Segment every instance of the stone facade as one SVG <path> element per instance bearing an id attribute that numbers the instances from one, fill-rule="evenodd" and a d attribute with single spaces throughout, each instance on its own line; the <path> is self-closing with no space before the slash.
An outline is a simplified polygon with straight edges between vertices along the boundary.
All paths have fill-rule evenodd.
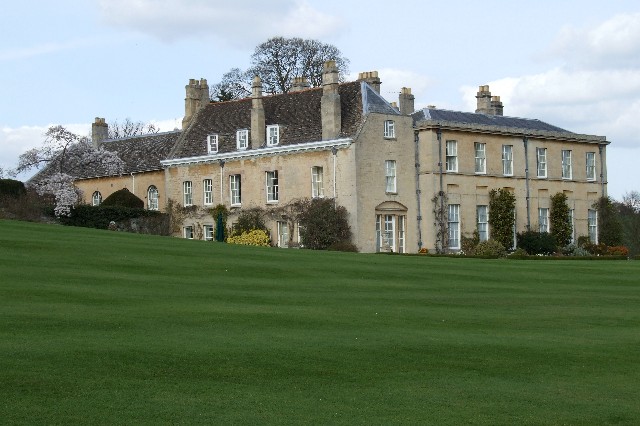
<path id="1" fill-rule="evenodd" d="M 483 225 L 478 212 L 489 203 L 489 191 L 505 187 L 516 195 L 516 232 L 541 229 L 540 217 L 550 205 L 550 197 L 560 191 L 566 194 L 573 212 L 575 237 L 589 234 L 588 217 L 594 201 L 606 193 L 606 138 L 598 136 L 576 134 L 543 122 L 503 116 L 503 105 L 498 96 L 492 96 L 488 86 L 480 86 L 476 113 L 440 110 L 432 107 L 414 111 L 414 98 L 410 88 L 402 88 L 397 107 L 380 97 L 380 79 L 376 71 L 361 73 L 357 82 L 339 83 L 334 62 L 326 63 L 322 88 L 310 88 L 305 79 L 297 78 L 294 90 L 287 94 L 263 96 L 260 78 L 253 79 L 251 98 L 219 103 L 205 103 L 203 92 L 207 80 L 190 80 L 186 90 L 184 130 L 165 136 L 153 162 L 143 168 L 130 166 L 124 176 L 86 178 L 77 182 L 89 203 L 95 190 L 106 196 L 124 186 L 148 203 L 148 188 L 153 185 L 158 190 L 160 211 L 167 207 L 168 200 L 190 208 L 174 235 L 206 240 L 215 224 L 211 209 L 221 203 L 231 211 L 227 224 L 232 224 L 242 210 L 257 207 L 265 209 L 274 245 L 287 246 L 299 240 L 299 229 L 286 216 L 286 206 L 297 198 L 328 197 L 347 209 L 354 242 L 362 252 L 388 251 L 414 253 L 424 247 L 432 251 L 438 243 L 433 199 L 439 192 L 446 193 L 447 209 L 456 213 L 448 222 L 453 242 L 445 249 L 458 251 L 460 236 L 470 236 Z M 134 141 L 105 141 L 102 145 L 123 153 L 142 151 Z M 95 127 L 104 133 L 102 118 Z M 544 165 L 544 175 L 538 176 L 541 160 Z"/>

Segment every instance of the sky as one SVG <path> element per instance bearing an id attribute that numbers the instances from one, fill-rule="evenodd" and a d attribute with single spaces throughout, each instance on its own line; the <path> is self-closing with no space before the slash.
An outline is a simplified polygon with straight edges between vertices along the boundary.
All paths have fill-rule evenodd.
<path id="1" fill-rule="evenodd" d="M 89 135 L 94 117 L 106 117 L 107 122 L 131 120 L 155 123 L 163 132 L 179 127 L 184 111 L 185 86 L 190 78 L 205 78 L 213 85 L 231 68 L 247 69 L 254 47 L 274 36 L 316 39 L 336 46 L 349 61 L 350 81 L 361 71 L 378 71 L 382 81 L 381 94 L 389 101 L 396 101 L 401 87 L 411 87 L 417 109 L 431 104 L 444 109 L 475 111 L 477 86 L 489 84 L 492 95 L 502 97 L 504 115 L 539 119 L 576 133 L 607 136 L 609 195 L 618 200 L 640 185 L 640 1 L 628 0 L 543 0 L 514 2 L 509 0 L 461 1 L 402 0 L 361 2 L 340 0 L 63 0 L 48 2 L 32 0 L 3 1 L 0 17 L 0 168 L 15 168 L 20 153 L 42 144 L 48 126 L 59 124 L 81 135 Z"/>

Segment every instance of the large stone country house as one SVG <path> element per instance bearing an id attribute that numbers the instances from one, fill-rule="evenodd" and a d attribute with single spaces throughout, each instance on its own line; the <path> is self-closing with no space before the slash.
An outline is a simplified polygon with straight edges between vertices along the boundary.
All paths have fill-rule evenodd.
<path id="1" fill-rule="evenodd" d="M 261 206 L 268 212 L 273 243 L 283 247 L 299 240 L 299 228 L 285 217 L 286 206 L 294 200 L 307 197 L 328 197 L 348 209 L 354 244 L 362 251 L 416 252 L 423 247 L 433 250 L 437 242 L 434 199 L 439 194 L 446 194 L 447 244 L 452 251 L 460 249 L 461 236 L 478 231 L 481 239 L 490 238 L 488 219 L 489 191 L 503 187 L 516 194 L 516 232 L 531 229 L 549 231 L 550 196 L 562 191 L 567 195 L 572 212 L 575 236 L 590 235 L 595 241 L 597 222 L 593 203 L 606 192 L 606 137 L 573 133 L 537 120 L 505 117 L 499 97 L 492 97 L 488 86 L 480 86 L 476 113 L 441 110 L 433 106 L 415 111 L 412 90 L 403 87 L 397 103 L 389 103 L 380 94 L 380 80 L 377 72 L 361 73 L 355 82 L 339 83 L 336 63 L 325 63 L 322 88 L 309 88 L 303 79 L 296 79 L 292 92 L 263 97 L 260 79 L 254 79 L 251 98 L 219 103 L 209 103 L 207 80 L 191 80 L 187 86 L 183 130 L 116 140 L 105 140 L 107 123 L 98 117 L 93 126 L 93 142 L 118 153 L 127 166 L 124 174 L 117 176 L 87 176 L 75 182 L 90 203 L 95 203 L 124 186 L 146 202 L 148 209 L 165 209 L 170 200 L 190 208 L 178 235 L 188 238 L 213 239 L 214 219 L 208 209 L 222 203 L 231 211 L 230 222 L 244 209 Z"/>

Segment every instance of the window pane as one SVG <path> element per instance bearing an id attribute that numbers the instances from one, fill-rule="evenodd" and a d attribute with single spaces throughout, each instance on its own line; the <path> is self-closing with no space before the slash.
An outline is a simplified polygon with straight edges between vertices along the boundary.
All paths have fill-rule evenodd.
<path id="1" fill-rule="evenodd" d="M 475 151 L 475 173 L 486 173 L 486 143 L 474 143 Z"/>
<path id="2" fill-rule="evenodd" d="M 503 145 L 502 155 L 503 169 L 503 174 L 509 176 L 513 174 L 513 162 L 512 149 L 512 145 Z"/>
<path id="3" fill-rule="evenodd" d="M 323 167 L 312 167 L 312 198 L 324 197 L 323 184 Z"/>
<path id="4" fill-rule="evenodd" d="M 489 236 L 488 227 L 488 206 L 484 205 L 478 205 L 477 208 L 477 228 L 479 236 L 479 241 L 484 241 L 488 240 Z"/>
<path id="5" fill-rule="evenodd" d="M 446 171 L 457 172 L 458 169 L 457 164 L 457 141 L 446 141 Z"/>
<path id="6" fill-rule="evenodd" d="M 460 247 L 460 234 L 459 211 L 460 205 L 456 204 L 452 204 L 448 206 L 448 224 L 449 248 L 456 249 Z"/>
<path id="7" fill-rule="evenodd" d="M 396 160 L 386 160 L 385 163 L 386 188 L 386 192 L 396 192 Z"/>

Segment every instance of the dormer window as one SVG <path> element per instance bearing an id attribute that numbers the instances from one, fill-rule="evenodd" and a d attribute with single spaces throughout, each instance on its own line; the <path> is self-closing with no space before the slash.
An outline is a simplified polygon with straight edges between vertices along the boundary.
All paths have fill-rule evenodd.
<path id="1" fill-rule="evenodd" d="M 395 138 L 395 124 L 393 120 L 386 120 L 384 123 L 384 138 Z"/>
<path id="2" fill-rule="evenodd" d="M 277 125 L 268 125 L 266 131 L 267 129 L 267 146 L 274 146 L 279 144 L 279 126 Z"/>
<path id="3" fill-rule="evenodd" d="M 248 146 L 248 130 L 246 129 L 241 129 L 236 132 L 236 136 L 237 148 L 239 150 L 246 150 Z"/>
<path id="4" fill-rule="evenodd" d="M 207 150 L 209 154 L 214 154 L 218 152 L 218 136 L 217 134 L 207 135 Z"/>

